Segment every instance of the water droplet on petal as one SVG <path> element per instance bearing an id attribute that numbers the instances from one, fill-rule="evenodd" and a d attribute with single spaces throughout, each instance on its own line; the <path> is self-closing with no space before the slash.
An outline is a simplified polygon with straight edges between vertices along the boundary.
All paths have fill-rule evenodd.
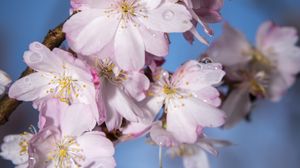
<path id="1" fill-rule="evenodd" d="M 30 55 L 29 59 L 31 63 L 37 63 L 42 61 L 42 55 L 41 55 L 37 53 L 32 53 L 34 54 Z"/>
<path id="2" fill-rule="evenodd" d="M 201 58 L 201 63 L 202 63 L 206 64 L 213 63 L 212 59 L 208 58 L 210 57 L 206 57 L 202 59 Z"/>
<path id="3" fill-rule="evenodd" d="M 42 48 L 41 44 L 40 43 L 36 43 L 35 42 L 34 47 L 38 49 Z"/>
<path id="4" fill-rule="evenodd" d="M 29 85 L 31 84 L 31 79 L 29 77 L 25 77 L 24 80 L 25 83 Z"/>
<path id="5" fill-rule="evenodd" d="M 167 10 L 163 12 L 163 18 L 166 20 L 172 20 L 174 17 L 175 13 L 174 12 L 170 10 Z"/>

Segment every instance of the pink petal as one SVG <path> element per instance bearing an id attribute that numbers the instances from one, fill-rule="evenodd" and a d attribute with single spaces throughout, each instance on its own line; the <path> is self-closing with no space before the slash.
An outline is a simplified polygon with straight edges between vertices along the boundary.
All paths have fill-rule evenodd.
<path id="1" fill-rule="evenodd" d="M 298 40 L 297 32 L 295 28 L 291 27 L 280 27 L 276 25 L 271 22 L 265 22 L 259 29 L 257 35 L 257 47 L 276 67 L 278 71 L 273 71 L 271 78 L 272 82 L 269 90 L 269 95 L 272 100 L 275 101 L 279 100 L 284 92 L 294 83 L 295 79 L 295 75 L 300 72 L 300 67 L 298 66 L 300 62 L 300 48 L 296 44 Z"/>
<path id="2" fill-rule="evenodd" d="M 115 36 L 114 48 L 115 50 L 115 59 L 120 68 L 126 70 L 140 70 L 145 64 L 145 55 L 144 42 L 137 28 L 132 25 L 131 23 L 128 23 L 126 28 L 118 28 L 117 32 Z"/>
<path id="3" fill-rule="evenodd" d="M 50 79 L 48 79 L 41 73 L 37 72 L 32 74 L 31 74 L 18 80 L 14 83 L 12 85 L 9 90 L 9 97 L 19 100 L 26 101 L 31 101 L 39 99 L 48 95 L 50 94 L 46 92 L 49 87 L 48 86 Z"/>
<path id="4" fill-rule="evenodd" d="M 206 64 L 200 63 L 194 60 L 191 60 L 186 63 L 179 68 L 174 74 L 172 80 L 173 83 L 176 83 L 176 86 L 186 90 L 199 91 L 204 88 L 210 86 L 215 85 L 220 83 L 225 73 L 222 69 L 221 65 L 217 63 L 212 63 Z"/>
<path id="5" fill-rule="evenodd" d="M 239 32 L 233 28 L 228 24 L 224 24 L 223 33 L 223 35 L 217 40 L 211 44 L 207 52 L 208 56 L 212 58 L 213 60 L 222 64 L 225 66 L 229 66 L 236 65 L 242 66 L 248 62 L 251 58 L 250 56 L 244 55 L 251 50 L 251 46 L 246 39 L 243 34 Z"/>
<path id="6" fill-rule="evenodd" d="M 62 114 L 68 107 L 69 106 L 65 103 L 60 102 L 58 99 L 55 99 L 53 98 L 38 104 L 37 110 L 40 112 L 39 115 L 39 129 L 42 129 L 51 126 L 59 127 L 61 123 L 61 118 Z"/>
<path id="7" fill-rule="evenodd" d="M 202 101 L 198 99 L 194 98 L 187 98 L 180 101 L 178 101 L 178 105 L 185 105 L 177 108 L 182 108 L 182 111 L 184 111 L 186 118 L 187 118 L 192 121 L 193 120 L 199 125 L 203 127 L 218 127 L 224 124 L 225 114 L 220 110 L 215 107 L 205 103 Z"/>
<path id="8" fill-rule="evenodd" d="M 88 132 L 77 138 L 77 141 L 81 149 L 83 149 L 85 157 L 87 158 L 84 164 L 84 167 L 93 164 L 107 168 L 112 168 L 116 166 L 116 164 L 113 158 L 114 152 L 114 148 L 112 142 L 107 139 L 102 132 L 98 132 L 94 131 L 92 132 Z"/>
<path id="9" fill-rule="evenodd" d="M 78 10 L 84 10 L 96 8 L 99 9 L 104 9 L 108 8 L 111 3 L 110 1 L 104 0 L 71 0 L 71 5 L 73 9 Z"/>
<path id="10" fill-rule="evenodd" d="M 63 61 L 62 57 L 61 59 L 58 55 L 52 53 L 47 47 L 42 44 L 38 42 L 32 42 L 29 47 L 29 51 L 27 51 L 25 52 L 23 57 L 26 64 L 33 69 L 37 71 L 51 72 L 55 72 L 63 70 L 62 69 Z"/>
<path id="11" fill-rule="evenodd" d="M 196 125 L 195 121 L 189 121 L 187 117 L 185 115 L 185 111 L 184 113 L 183 108 L 169 108 L 168 106 L 167 122 L 167 131 L 171 132 L 174 137 L 178 142 L 183 143 L 195 143 L 197 139 L 198 134 L 197 136 L 196 130 L 197 124 Z"/>
<path id="12" fill-rule="evenodd" d="M 199 126 L 204 127 L 218 127 L 224 124 L 224 117 L 225 117 L 224 113 L 220 110 L 201 101 L 201 100 L 192 97 L 188 98 L 176 100 L 169 103 L 166 108 L 168 109 L 167 120 L 167 130 L 173 133 L 174 137 L 179 141 L 185 143 L 194 143 L 197 139 L 199 133 L 202 133 L 197 130 Z"/>
<path id="13" fill-rule="evenodd" d="M 221 105 L 220 93 L 219 92 L 216 88 L 212 87 L 207 87 L 203 89 L 201 89 L 201 90 L 197 92 L 197 98 L 198 98 L 211 105 L 217 107 Z"/>
<path id="14" fill-rule="evenodd" d="M 35 159 L 29 159 L 29 167 L 54 167 L 53 162 L 47 162 L 48 158 L 48 153 L 49 153 L 54 150 L 54 144 L 61 138 L 60 133 L 58 129 L 54 127 L 49 127 L 46 129 L 44 129 L 41 131 L 31 139 L 29 147 L 29 157 Z"/>
<path id="15" fill-rule="evenodd" d="M 93 10 L 88 10 L 80 12 L 71 17 L 64 25 L 63 30 L 66 34 L 68 42 L 71 48 L 75 51 L 81 54 L 86 55 L 90 55 L 95 54 L 100 51 L 105 45 L 111 41 L 115 34 L 117 27 L 119 23 L 118 19 L 111 17 L 106 17 L 103 10 L 91 9 Z"/>
<path id="16" fill-rule="evenodd" d="M 138 72 L 130 72 L 132 73 L 128 73 L 128 75 L 126 81 L 123 82 L 123 85 L 128 93 L 134 98 L 138 101 L 139 101 L 143 100 L 146 96 L 145 97 L 145 92 L 149 89 L 150 83 L 149 79 L 143 74 Z"/>
<path id="17" fill-rule="evenodd" d="M 145 5 L 147 9 L 154 9 L 158 7 L 162 2 L 162 0 L 150 0 L 152 1 L 146 0 L 141 0 L 140 3 L 143 4 L 147 4 Z"/>
<path id="18" fill-rule="evenodd" d="M 82 133 L 86 131 L 90 131 L 94 128 L 96 124 L 96 120 L 93 115 L 92 109 L 89 105 L 81 104 L 74 104 L 65 109 L 65 111 L 61 112 L 60 128 L 62 133 L 62 135 L 74 136 L 78 136 L 82 134 Z"/>
<path id="19" fill-rule="evenodd" d="M 161 122 L 154 123 L 150 131 L 150 136 L 153 141 L 158 145 L 169 147 L 176 146 L 178 143 L 174 137 L 173 138 L 172 133 L 167 131 L 166 129 L 162 128 L 162 126 Z"/>
<path id="20" fill-rule="evenodd" d="M 196 151 L 195 154 L 186 156 L 183 156 L 183 162 L 184 168 L 210 168 L 209 160 L 205 151 L 198 147 L 195 151 Z"/>
<path id="21" fill-rule="evenodd" d="M 120 125 L 122 120 L 121 116 L 132 122 L 136 122 L 139 120 L 139 116 L 143 115 L 143 114 L 142 110 L 138 107 L 135 101 L 132 97 L 128 95 L 122 90 L 118 87 L 105 81 L 107 83 L 102 83 L 103 87 L 102 89 L 103 99 L 106 109 L 106 118 L 107 116 L 106 122 L 108 127 L 113 128 L 118 128 Z M 111 127 L 110 124 L 108 124 L 112 122 L 114 123 Z"/>
<path id="22" fill-rule="evenodd" d="M 168 54 L 169 48 L 169 42 L 165 34 L 161 32 L 154 31 L 146 28 L 142 26 L 141 28 L 140 26 L 140 32 L 142 37 L 144 41 L 146 51 L 156 56 L 159 56 L 164 57 Z"/>
<path id="23" fill-rule="evenodd" d="M 227 115 L 226 122 L 224 126 L 224 128 L 230 128 L 243 119 L 250 111 L 251 106 L 251 102 L 249 96 L 249 86 L 246 84 L 244 84 L 242 85 L 231 92 L 224 102 L 223 101 L 222 109 Z"/>
<path id="24" fill-rule="evenodd" d="M 151 121 L 152 122 L 157 114 L 159 113 L 163 105 L 165 98 L 164 96 L 148 96 L 142 101 L 138 103 L 139 106 L 142 110 L 143 108 L 144 117 L 143 115 L 143 120 L 147 121 Z"/>
<path id="25" fill-rule="evenodd" d="M 126 128 L 122 130 L 123 136 L 123 137 L 119 138 L 123 141 L 126 141 L 131 139 L 135 139 L 145 135 L 149 132 L 152 125 L 152 121 L 151 123 L 137 122 L 131 122 Z"/>
<path id="26" fill-rule="evenodd" d="M 167 2 L 161 4 L 158 8 L 149 11 L 149 12 L 146 18 L 142 17 L 139 18 L 144 25 L 150 29 L 154 30 L 155 31 L 172 33 L 170 32 L 184 32 L 190 29 L 191 29 L 192 25 L 191 21 L 192 19 L 190 14 L 186 8 L 183 5 Z"/>

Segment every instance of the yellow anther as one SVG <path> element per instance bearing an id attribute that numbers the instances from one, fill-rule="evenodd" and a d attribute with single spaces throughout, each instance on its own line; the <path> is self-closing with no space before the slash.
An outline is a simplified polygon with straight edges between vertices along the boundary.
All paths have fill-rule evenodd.
<path id="1" fill-rule="evenodd" d="M 171 95 L 176 93 L 176 89 L 169 87 L 171 86 L 165 85 L 163 88 L 163 93 L 167 95 Z"/>

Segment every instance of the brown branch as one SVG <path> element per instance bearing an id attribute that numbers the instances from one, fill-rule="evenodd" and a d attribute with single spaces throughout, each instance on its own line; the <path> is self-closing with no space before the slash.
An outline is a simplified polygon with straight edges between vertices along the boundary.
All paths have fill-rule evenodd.
<path id="1" fill-rule="evenodd" d="M 14 99 L 9 98 L 9 97 L 7 94 L 3 96 L 0 101 L 0 125 L 1 125 L 5 124 L 8 120 L 8 119 L 13 112 L 22 102 Z M 49 31 L 45 38 L 44 39 L 43 44 L 52 50 L 53 49 L 56 47 L 59 47 L 61 44 L 65 39 L 65 35 L 62 31 L 63 23 L 59 25 L 54 29 Z M 31 68 L 27 67 L 25 71 L 21 74 L 20 78 L 21 78 L 30 74 L 34 72 Z"/>

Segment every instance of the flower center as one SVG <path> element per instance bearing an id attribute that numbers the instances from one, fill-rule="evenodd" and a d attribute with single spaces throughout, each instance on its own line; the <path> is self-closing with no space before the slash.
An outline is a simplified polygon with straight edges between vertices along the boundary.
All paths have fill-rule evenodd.
<path id="1" fill-rule="evenodd" d="M 105 60 L 100 60 L 97 65 L 99 70 L 99 76 L 106 79 L 112 83 L 117 85 L 122 83 L 123 81 L 127 80 L 127 72 L 123 70 L 118 70 L 114 63 L 107 59 L 103 59 Z"/>
<path id="2" fill-rule="evenodd" d="M 267 67 L 271 67 L 273 66 L 271 60 L 269 60 L 266 56 L 265 57 L 263 53 L 256 49 L 253 49 L 252 53 L 251 55 L 254 61 L 261 64 L 262 65 Z"/>
<path id="3" fill-rule="evenodd" d="M 135 9 L 133 5 L 128 3 L 127 1 L 122 1 L 120 5 L 121 10 L 123 15 L 128 15 L 129 14 L 133 16 L 135 15 Z"/>
<path id="4" fill-rule="evenodd" d="M 147 10 L 143 4 L 138 0 L 115 0 L 117 1 L 113 1 L 109 8 L 108 8 L 104 11 L 106 15 L 106 17 L 111 18 L 111 17 L 120 20 L 120 28 L 124 28 L 123 29 L 127 28 L 127 25 L 129 22 L 134 24 L 132 25 L 136 27 L 140 26 L 138 22 L 137 23 L 135 17 L 142 17 L 147 18 Z"/>
<path id="5" fill-rule="evenodd" d="M 21 149 L 19 153 L 20 156 L 28 154 L 28 145 L 29 145 L 27 141 L 26 140 L 22 140 L 19 144 L 19 145 Z"/>
<path id="6" fill-rule="evenodd" d="M 23 136 L 21 137 L 21 141 L 19 143 L 20 150 L 19 153 L 20 156 L 25 155 L 29 154 L 28 153 L 29 142 L 27 142 L 31 139 L 27 139 L 31 137 L 29 133 L 27 132 L 23 132 L 23 133 L 19 135 Z"/>
<path id="7" fill-rule="evenodd" d="M 48 161 L 54 161 L 55 168 L 66 168 L 77 167 L 81 167 L 81 164 L 79 164 L 85 160 L 85 157 L 83 151 L 77 142 L 74 137 L 64 137 L 61 141 L 56 144 L 56 149 L 53 151 L 49 152 L 48 157 Z"/>
<path id="8" fill-rule="evenodd" d="M 65 70 L 64 74 L 60 76 L 53 75 L 53 79 L 51 81 L 50 79 L 49 85 L 52 85 L 49 90 L 45 91 L 48 93 L 54 94 L 54 98 L 58 98 L 61 102 L 64 102 L 68 104 L 72 103 L 74 99 L 79 97 L 79 95 L 80 89 L 85 88 L 86 88 L 86 84 L 82 83 L 81 85 L 78 80 L 74 79 L 73 78 L 71 75 L 67 75 Z M 66 69 L 65 65 L 64 68 L 65 69 Z"/>
<path id="9" fill-rule="evenodd" d="M 167 95 L 172 95 L 177 93 L 176 89 L 172 88 L 171 86 L 165 85 L 163 87 L 163 93 Z"/>

